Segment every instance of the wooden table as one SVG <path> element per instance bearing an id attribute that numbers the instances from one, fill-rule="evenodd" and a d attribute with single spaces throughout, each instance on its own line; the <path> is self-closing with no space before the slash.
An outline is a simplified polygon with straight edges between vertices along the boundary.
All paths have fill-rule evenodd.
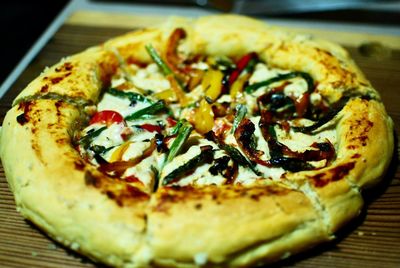
<path id="1" fill-rule="evenodd" d="M 376 189 L 365 192 L 366 208 L 361 215 L 338 234 L 338 239 L 331 243 L 320 246 L 310 252 L 296 256 L 276 266 L 283 267 L 295 266 L 300 267 L 400 267 L 400 182 L 398 144 L 396 144 L 395 154 L 392 163 L 383 183 Z M 97 44 L 112 37 L 134 29 L 158 23 L 165 19 L 160 17 L 138 16 L 85 11 L 73 13 L 23 72 L 0 101 L 0 114 L 1 122 L 14 97 L 46 67 L 58 62 L 62 57 L 81 51 L 89 46 Z M 2 166 L 0 166 L 0 267 L 94 267 L 95 264 L 54 242 L 30 223 L 24 220 L 16 211 L 13 196 L 8 188 Z M 397 142 L 400 123 L 400 36 L 379 35 L 350 32 L 337 32 L 309 29 L 292 28 L 292 30 L 311 33 L 343 44 L 348 50 L 375 87 L 379 90 L 388 112 L 395 123 Z M 370 42 L 379 42 L 382 46 L 374 44 Z"/>

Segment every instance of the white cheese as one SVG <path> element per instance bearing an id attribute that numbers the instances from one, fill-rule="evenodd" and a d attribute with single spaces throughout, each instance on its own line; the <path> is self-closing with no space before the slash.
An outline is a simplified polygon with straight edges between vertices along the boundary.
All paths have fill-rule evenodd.
<path id="1" fill-rule="evenodd" d="M 159 69 L 155 63 L 151 63 L 153 64 L 149 64 L 146 68 L 139 69 L 136 73 L 136 74 L 130 77 L 130 78 L 135 86 L 142 89 L 155 91 L 157 92 L 165 90 L 170 88 L 171 86 L 169 82 L 159 70 Z"/>
<path id="2" fill-rule="evenodd" d="M 121 124 L 112 124 L 103 131 L 96 137 L 94 139 L 92 142 L 92 145 L 96 145 L 103 146 L 107 148 L 121 144 L 124 142 L 121 136 L 121 133 L 125 125 Z M 97 125 L 99 124 L 95 124 L 93 125 Z"/>
<path id="3" fill-rule="evenodd" d="M 191 68 L 196 69 L 202 70 L 206 70 L 210 68 L 209 67 L 207 63 L 203 62 L 199 62 L 191 64 Z"/>
<path id="4" fill-rule="evenodd" d="M 302 97 L 301 96 L 305 93 L 306 93 L 308 88 L 307 83 L 304 79 L 298 78 L 291 80 L 291 83 L 284 88 L 284 94 L 287 96 L 292 96 L 296 98 Z"/>

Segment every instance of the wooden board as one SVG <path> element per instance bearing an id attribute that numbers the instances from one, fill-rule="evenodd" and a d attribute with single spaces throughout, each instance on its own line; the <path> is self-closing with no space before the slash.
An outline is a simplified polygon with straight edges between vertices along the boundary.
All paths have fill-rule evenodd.
<path id="1" fill-rule="evenodd" d="M 400 267 L 400 176 L 398 146 L 396 143 L 396 152 L 388 173 L 385 177 L 384 181 L 377 189 L 365 192 L 366 208 L 359 217 L 338 233 L 338 239 L 328 244 L 322 245 L 311 251 L 297 256 L 275 266 L 278 267 L 377 267 Z M 9 190 L 2 167 L 0 165 L 0 267 L 95 267 L 94 263 L 74 253 L 54 242 L 34 226 L 22 218 L 16 210 L 12 194 Z M 74 16 L 61 27 L 53 37 L 21 75 L 4 97 L 0 101 L 0 116 L 1 122 L 15 96 L 46 67 L 58 62 L 62 57 L 81 51 L 89 46 L 103 42 L 109 38 L 126 32 L 128 28 L 141 27 L 154 23 L 154 21 L 142 17 L 120 16 L 117 24 L 109 19 L 109 15 L 103 13 L 103 20 L 97 25 L 92 19 L 90 23 L 84 23 L 82 12 Z M 384 36 L 380 39 L 373 35 L 342 33 L 333 33 L 336 40 L 341 40 L 340 35 L 345 40 L 344 44 L 371 82 L 380 92 L 387 109 L 395 124 L 397 137 L 399 131 L 400 117 L 400 37 Z M 383 41 L 383 52 L 378 48 L 378 57 L 369 52 L 361 54 L 358 45 L 377 40 Z M 97 20 L 101 20 L 101 14 L 97 14 Z M 309 30 L 313 33 L 318 35 L 318 31 Z M 353 40 L 348 41 L 348 36 L 352 36 Z M 326 32 L 322 35 L 330 37 Z M 107 17 L 110 21 L 107 25 Z"/>

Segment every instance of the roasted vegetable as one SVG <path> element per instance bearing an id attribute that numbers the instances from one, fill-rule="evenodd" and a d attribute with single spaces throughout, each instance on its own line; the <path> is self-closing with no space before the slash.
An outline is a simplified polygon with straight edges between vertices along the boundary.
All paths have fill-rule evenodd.
<path id="1" fill-rule="evenodd" d="M 247 109 L 245 105 L 240 104 L 236 106 L 236 111 L 234 120 L 232 126 L 231 133 L 234 133 L 239 124 L 243 119 L 245 116 L 247 112 Z"/>
<path id="2" fill-rule="evenodd" d="M 169 77 L 176 81 L 176 82 L 179 86 L 181 90 L 185 91 L 185 88 L 181 81 L 180 81 L 176 75 L 164 61 L 157 52 L 151 44 L 147 44 L 149 45 L 146 45 L 146 49 L 149 54 L 153 60 L 161 70 L 165 77 L 169 78 Z M 171 83 L 171 80 L 169 79 L 170 81 Z"/>
<path id="3" fill-rule="evenodd" d="M 126 98 L 130 100 L 132 104 L 133 103 L 138 102 L 153 103 L 153 101 L 147 98 L 140 94 L 133 92 L 124 91 L 113 88 L 109 88 L 111 89 L 106 90 L 106 94 L 107 93 L 114 96 L 122 98 Z"/>
<path id="4" fill-rule="evenodd" d="M 164 101 L 160 100 L 148 106 L 125 117 L 125 120 L 129 121 L 132 120 L 138 119 L 147 116 L 153 115 L 165 109 L 166 107 Z"/>
<path id="5" fill-rule="evenodd" d="M 214 113 L 213 113 L 211 105 L 204 99 L 203 98 L 200 102 L 199 107 L 196 109 L 194 117 L 194 124 L 197 131 L 202 134 L 206 133 L 212 129 L 214 125 Z"/>
<path id="6" fill-rule="evenodd" d="M 219 70 L 215 70 L 211 68 L 211 69 L 207 70 L 207 71 L 203 77 L 202 83 L 202 87 L 205 92 L 205 96 L 208 101 L 210 102 L 214 102 L 220 95 L 222 91 L 222 80 L 224 76 L 222 72 Z"/>
<path id="7" fill-rule="evenodd" d="M 314 89 L 314 82 L 311 76 L 308 74 L 304 72 L 290 72 L 292 73 L 280 74 L 277 76 L 261 82 L 255 83 L 246 87 L 245 90 L 247 93 L 251 93 L 262 87 L 267 86 L 273 83 L 285 80 L 291 79 L 297 77 L 301 77 L 306 80 L 308 89 L 309 90 L 307 91 L 311 93 Z"/>
<path id="8" fill-rule="evenodd" d="M 233 84 L 238 78 L 243 71 L 249 72 L 249 73 L 253 71 L 255 65 L 258 61 L 258 55 L 254 52 L 252 52 L 245 55 L 237 62 L 236 67 L 231 73 L 229 77 L 229 85 L 232 86 Z"/>
<path id="9" fill-rule="evenodd" d="M 234 136 L 240 149 L 244 152 L 249 159 L 254 162 L 265 166 L 269 165 L 267 161 L 263 160 L 260 158 L 263 154 L 263 152 L 257 149 L 257 145 L 256 138 L 254 134 L 255 128 L 254 124 L 248 119 L 244 118 L 240 123 L 238 127 L 234 132 Z"/>
<path id="10" fill-rule="evenodd" d="M 96 130 L 93 129 L 89 131 L 88 132 L 86 135 L 78 140 L 78 144 L 83 146 L 84 149 L 87 149 L 90 145 L 90 144 L 94 138 L 101 134 L 107 127 L 105 126 L 102 127 Z"/>
<path id="11" fill-rule="evenodd" d="M 213 157 L 214 153 L 212 146 L 208 145 L 204 146 L 200 146 L 201 151 L 200 154 L 190 160 L 181 166 L 180 166 L 163 178 L 162 183 L 164 185 L 174 182 L 178 180 L 182 177 L 191 173 L 199 166 L 206 163 L 210 163 L 213 161 Z"/>
<path id="12" fill-rule="evenodd" d="M 217 137 L 213 131 L 209 131 L 209 132 L 205 134 L 206 139 L 213 141 L 218 145 L 218 147 L 225 151 L 232 159 L 240 165 L 250 168 L 256 175 L 261 175 L 261 173 L 256 169 L 255 165 L 244 156 L 243 156 L 241 152 L 234 147 L 230 145 L 226 144 L 220 139 Z"/>
<path id="13" fill-rule="evenodd" d="M 169 154 L 168 154 L 167 158 L 167 162 L 171 161 L 179 152 L 181 149 L 183 145 L 188 138 L 193 129 L 193 128 L 190 123 L 189 123 L 185 121 L 182 123 L 178 129 L 178 133 L 170 148 Z"/>

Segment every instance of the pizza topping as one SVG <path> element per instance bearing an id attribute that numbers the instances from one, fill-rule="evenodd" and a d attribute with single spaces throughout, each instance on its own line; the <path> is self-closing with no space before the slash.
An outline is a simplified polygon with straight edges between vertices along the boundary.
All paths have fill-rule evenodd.
<path id="1" fill-rule="evenodd" d="M 236 129 L 245 116 L 247 112 L 247 109 L 245 105 L 239 104 L 238 106 L 237 104 L 236 111 L 235 118 L 234 118 L 232 126 L 231 133 L 234 133 Z"/>
<path id="2" fill-rule="evenodd" d="M 264 153 L 257 149 L 256 139 L 254 135 L 255 127 L 253 123 L 249 119 L 245 118 L 240 122 L 238 127 L 234 133 L 235 138 L 240 148 L 246 155 L 250 160 L 256 163 L 261 165 L 268 166 L 269 164 L 268 162 L 264 161 L 260 158 Z"/>
<path id="3" fill-rule="evenodd" d="M 160 100 L 140 110 L 136 111 L 133 113 L 125 117 L 125 120 L 129 121 L 133 121 L 133 120 L 142 118 L 150 116 L 155 114 L 165 109 L 166 107 L 164 102 Z"/>
<path id="4" fill-rule="evenodd" d="M 258 61 L 258 55 L 254 52 L 252 52 L 245 55 L 237 62 L 236 67 L 231 73 L 229 77 L 229 85 L 232 86 L 242 72 L 245 71 L 248 73 L 252 72 L 253 69 L 255 65 Z"/>
<path id="5" fill-rule="evenodd" d="M 250 184 L 266 178 L 277 180 L 286 172 L 294 172 L 320 168 L 330 163 L 335 158 L 334 141 L 325 130 L 318 134 L 308 135 L 311 131 L 332 118 L 329 112 L 325 112 L 318 122 L 312 121 L 322 108 L 323 100 L 315 101 L 314 82 L 309 74 L 302 72 L 288 72 L 284 70 L 271 68 L 260 61 L 256 53 L 249 53 L 243 56 L 235 63 L 229 58 L 222 56 L 201 57 L 195 55 L 185 59 L 180 58 L 176 46 L 180 39 L 184 37 L 180 31 L 176 31 L 164 60 L 150 44 L 146 48 L 155 63 L 135 69 L 135 86 L 143 82 L 139 79 L 147 79 L 143 72 L 153 72 L 163 76 L 154 77 L 154 86 L 158 79 L 168 79 L 169 87 L 155 87 L 150 91 L 134 88 L 113 88 L 106 90 L 98 107 L 99 113 L 106 114 L 110 111 L 114 111 L 121 116 L 114 115 L 115 123 L 127 122 L 128 126 L 119 130 L 125 134 L 116 139 L 116 129 L 110 121 L 93 118 L 91 122 L 107 124 L 107 129 L 84 149 L 90 151 L 87 157 L 92 163 L 101 165 L 110 174 L 119 174 L 124 178 L 139 172 L 138 178 L 147 185 L 151 184 L 151 178 L 155 173 L 150 171 L 150 166 L 160 171 L 161 179 L 166 178 L 162 184 L 195 185 L 229 183 Z M 152 161 L 157 161 L 156 165 L 148 165 L 146 161 L 140 160 L 141 153 L 147 149 L 151 140 Z M 212 154 L 205 149 L 199 150 L 205 146 L 212 147 Z M 167 108 L 171 109 L 169 114 L 163 113 Z M 191 89 L 190 95 L 186 93 L 185 89 Z"/>
<path id="6" fill-rule="evenodd" d="M 167 158 L 168 163 L 170 161 L 178 154 L 182 147 L 185 142 L 188 138 L 193 129 L 193 127 L 187 122 L 182 122 L 181 125 L 177 125 L 178 127 L 176 128 L 178 132 L 176 137 L 171 146 Z"/>
<path id="7" fill-rule="evenodd" d="M 255 165 L 244 156 L 242 154 L 239 150 L 232 146 L 227 144 L 221 139 L 215 135 L 216 134 L 212 131 L 209 132 L 205 134 L 205 136 L 208 140 L 215 142 L 218 146 L 220 148 L 226 152 L 232 159 L 240 165 L 250 168 L 256 175 L 261 175 L 259 171 L 256 169 Z"/>
<path id="8" fill-rule="evenodd" d="M 214 152 L 212 146 L 206 145 L 208 146 L 201 146 L 200 149 L 201 150 L 200 154 L 190 160 L 181 166 L 177 168 L 173 171 L 163 178 L 162 185 L 166 185 L 180 179 L 181 177 L 189 174 L 193 172 L 195 168 L 205 163 L 211 163 L 213 159 L 213 156 Z"/>
<path id="9" fill-rule="evenodd" d="M 103 110 L 103 111 L 96 113 L 91 119 L 89 123 L 90 125 L 93 124 L 99 123 L 100 124 L 105 124 L 108 126 L 115 123 L 118 124 L 125 124 L 124 118 L 117 112 L 109 110 Z"/>

